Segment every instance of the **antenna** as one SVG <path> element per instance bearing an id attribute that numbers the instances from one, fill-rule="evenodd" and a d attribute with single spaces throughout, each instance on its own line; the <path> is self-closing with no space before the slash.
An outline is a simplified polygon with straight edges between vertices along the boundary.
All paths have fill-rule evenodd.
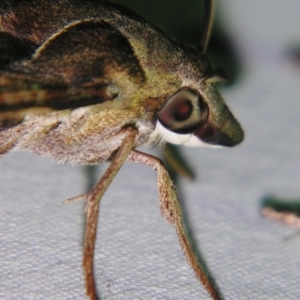
<path id="1" fill-rule="evenodd" d="M 202 36 L 200 40 L 200 49 L 202 49 L 202 54 L 205 54 L 208 44 L 210 37 L 214 19 L 214 15 L 215 1 L 213 0 L 203 0 L 204 4 L 204 8 L 203 27 L 203 31 Z"/>

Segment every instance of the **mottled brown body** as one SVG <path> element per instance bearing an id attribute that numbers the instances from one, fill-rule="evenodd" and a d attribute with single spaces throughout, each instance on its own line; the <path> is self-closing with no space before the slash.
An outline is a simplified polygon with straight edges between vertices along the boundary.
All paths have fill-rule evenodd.
<path id="1" fill-rule="evenodd" d="M 207 59 L 194 49 L 179 45 L 166 38 L 165 34 L 134 14 L 126 15 L 112 4 L 106 3 L 99 5 L 93 3 L 77 1 L 23 1 L 17 5 L 1 4 L 1 33 L 8 34 L 20 39 L 26 46 L 19 59 L 13 57 L 0 74 L 0 111 L 10 110 L 12 98 L 15 106 L 14 117 L 10 112 L 0 118 L 5 129 L 8 124 L 21 124 L 0 133 L 1 148 L 7 149 L 9 144 L 19 149 L 27 149 L 38 154 L 49 156 L 61 161 L 70 161 L 76 163 L 98 163 L 109 158 L 108 148 L 112 152 L 118 148 L 123 136 L 120 131 L 123 126 L 132 125 L 140 129 L 135 146 L 152 142 L 150 136 L 154 129 L 157 115 L 167 97 L 183 86 L 189 86 L 208 94 L 212 84 L 205 86 L 201 79 L 211 71 Z M 234 121 L 227 108 L 218 95 L 211 107 L 211 127 L 226 126 L 226 123 Z M 111 95 L 109 89 L 115 89 L 117 94 Z M 228 131 L 237 124 L 228 124 Z M 108 147 L 103 147 L 103 141 L 110 143 Z M 26 140 L 27 134 L 36 136 Z M 17 107 L 29 107 L 25 111 Z M 46 123 L 42 129 L 38 129 L 42 123 Z M 84 149 L 77 144 L 85 144 Z M 92 103 L 95 105 L 82 108 Z M 76 127 L 76 134 L 71 134 Z M 29 44 L 32 50 L 28 52 Z M 57 112 L 57 108 L 64 111 Z M 68 130 L 67 136 L 63 133 Z"/>
<path id="2" fill-rule="evenodd" d="M 175 189 L 162 163 L 155 158 L 133 150 L 138 146 L 168 140 L 189 145 L 207 144 L 233 146 L 242 141 L 244 133 L 217 91 L 216 77 L 210 68 L 208 59 L 197 49 L 175 42 L 159 29 L 125 8 L 106 2 L 97 3 L 75 0 L 51 0 L 19 1 L 7 0 L 0 3 L 0 155 L 12 150 L 27 150 L 40 155 L 51 157 L 60 162 L 67 161 L 78 164 L 96 164 L 110 159 L 113 163 L 93 190 L 71 200 L 84 198 L 87 202 L 87 223 L 84 260 L 87 293 L 91 299 L 97 299 L 93 274 L 93 256 L 100 199 L 115 175 L 126 159 L 149 165 L 157 170 L 161 211 L 166 220 L 174 224 L 184 251 L 191 266 L 200 280 L 214 299 L 221 299 L 198 264 L 186 238 L 181 219 L 180 207 Z"/>

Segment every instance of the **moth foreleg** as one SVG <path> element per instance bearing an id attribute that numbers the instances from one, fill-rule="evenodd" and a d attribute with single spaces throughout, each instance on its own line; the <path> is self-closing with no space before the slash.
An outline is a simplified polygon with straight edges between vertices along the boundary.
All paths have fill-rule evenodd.
<path id="1" fill-rule="evenodd" d="M 135 128 L 128 128 L 122 144 L 116 153 L 110 165 L 100 180 L 90 192 L 67 200 L 68 201 L 83 199 L 87 200 L 86 209 L 86 221 L 85 240 L 83 260 L 83 265 L 85 276 L 86 292 L 88 297 L 92 300 L 98 299 L 96 289 L 93 268 L 94 253 L 97 229 L 99 208 L 100 200 L 115 176 L 123 164 L 134 145 L 136 136 L 138 132 Z"/>
<path id="2" fill-rule="evenodd" d="M 132 150 L 127 159 L 139 163 L 151 166 L 153 169 L 157 170 L 157 176 L 160 204 L 161 214 L 166 220 L 174 225 L 182 248 L 189 264 L 194 271 L 197 277 L 206 289 L 207 291 L 214 300 L 220 300 L 221 298 L 218 291 L 200 265 L 192 248 L 189 242 L 183 225 L 180 205 L 177 193 L 174 185 L 166 169 L 161 160 L 153 156 L 138 151 Z"/>

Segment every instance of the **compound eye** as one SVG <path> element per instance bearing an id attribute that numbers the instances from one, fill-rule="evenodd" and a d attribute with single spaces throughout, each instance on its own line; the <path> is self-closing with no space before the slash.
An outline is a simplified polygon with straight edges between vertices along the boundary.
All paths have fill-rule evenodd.
<path id="1" fill-rule="evenodd" d="M 206 122 L 208 118 L 208 107 L 206 103 L 199 93 L 193 90 L 187 88 L 183 88 L 176 93 L 171 96 L 166 102 L 164 106 L 158 115 L 158 119 L 163 126 L 168 129 L 176 133 L 185 134 L 192 133 Z"/>

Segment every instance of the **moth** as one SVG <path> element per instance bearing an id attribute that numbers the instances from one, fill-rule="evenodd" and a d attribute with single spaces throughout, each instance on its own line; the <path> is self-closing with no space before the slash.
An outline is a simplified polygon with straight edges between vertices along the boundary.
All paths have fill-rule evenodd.
<path id="1" fill-rule="evenodd" d="M 151 144 L 162 145 L 167 142 L 189 146 L 217 145 L 232 147 L 243 141 L 243 130 L 223 100 L 216 85 L 221 78 L 219 72 L 211 70 L 209 60 L 204 54 L 211 29 L 212 19 L 212 1 L 206 1 L 207 10 L 204 34 L 199 48 L 184 45 L 170 38 L 160 29 L 124 7 L 107 2 L 76 0 L 5 0 L 0 2 L 0 156 L 12 150 L 25 150 L 63 162 L 88 165 L 99 164 L 106 161 L 112 162 L 103 176 L 91 191 L 68 200 L 72 201 L 82 199 L 86 201 L 86 225 L 83 264 L 87 297 L 97 300 L 96 285 L 93 272 L 93 261 L 100 200 L 116 174 L 126 160 L 147 165 L 156 170 L 161 214 L 170 223 L 174 226 L 184 253 L 190 266 L 213 299 L 221 299 L 217 290 L 200 266 L 187 238 L 182 221 L 180 205 L 176 190 L 161 160 L 145 153 L 135 150 L 139 146 Z"/>

